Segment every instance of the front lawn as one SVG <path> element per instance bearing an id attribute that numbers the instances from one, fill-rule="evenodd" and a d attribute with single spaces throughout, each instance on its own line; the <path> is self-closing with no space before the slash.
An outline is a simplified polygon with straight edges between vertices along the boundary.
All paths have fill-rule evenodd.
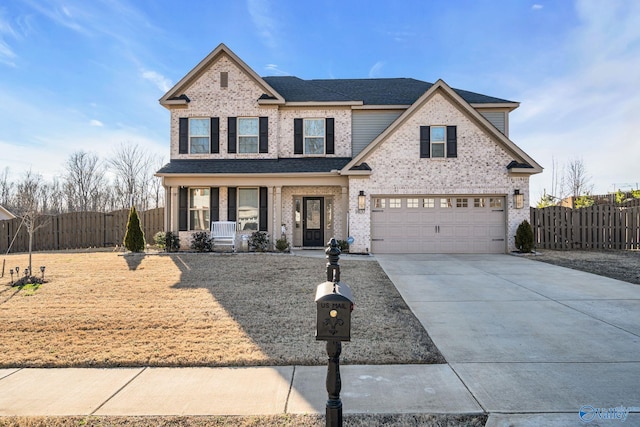
<path id="1" fill-rule="evenodd" d="M 322 365 L 327 363 L 324 342 L 315 342 L 315 288 L 326 276 L 324 259 L 275 254 L 211 254 L 185 253 L 166 255 L 125 255 L 107 252 L 75 253 L 34 253 L 34 266 L 46 265 L 45 284 L 34 290 L 10 288 L 9 266 L 27 266 L 27 254 L 7 255 L 5 275 L 0 281 L 0 367 L 66 367 Z M 376 261 L 341 260 L 342 280 L 352 287 L 356 306 L 352 316 L 352 342 L 344 343 L 341 363 L 348 364 L 444 363 L 442 357 Z"/>

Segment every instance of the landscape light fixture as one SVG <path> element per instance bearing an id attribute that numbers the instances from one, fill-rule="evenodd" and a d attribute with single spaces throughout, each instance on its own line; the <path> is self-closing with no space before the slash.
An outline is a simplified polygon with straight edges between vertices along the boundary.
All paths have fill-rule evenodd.
<path id="1" fill-rule="evenodd" d="M 358 200 L 358 211 L 362 212 L 365 210 L 366 204 L 366 198 L 365 194 L 363 190 L 361 190 L 359 191 Z"/>
<path id="2" fill-rule="evenodd" d="M 13 278 L 14 270 L 12 269 L 10 269 L 11 281 L 13 284 Z"/>
<path id="3" fill-rule="evenodd" d="M 40 266 L 40 269 L 42 276 L 41 275 L 43 282 L 44 280 L 44 278 L 45 266 Z"/>
<path id="4" fill-rule="evenodd" d="M 17 265 L 15 268 L 17 278 L 18 276 L 19 278 L 19 271 L 20 269 Z"/>
<path id="5" fill-rule="evenodd" d="M 520 193 L 520 189 L 515 189 L 514 192 L 513 197 L 515 209 L 522 209 L 524 206 L 524 195 Z"/>

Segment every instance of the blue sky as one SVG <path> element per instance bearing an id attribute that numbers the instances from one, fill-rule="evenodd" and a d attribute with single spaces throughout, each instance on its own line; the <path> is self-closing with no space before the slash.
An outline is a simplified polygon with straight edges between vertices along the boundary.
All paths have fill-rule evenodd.
<path id="1" fill-rule="evenodd" d="M 68 155 L 79 150 L 91 151 L 106 159 L 123 143 L 135 143 L 168 161 L 169 113 L 157 103 L 160 97 L 222 41 L 260 75 L 295 75 L 302 78 L 410 77 L 431 82 L 441 78 L 451 86 L 522 103 L 510 116 L 511 139 L 546 169 L 531 179 L 531 195 L 534 200 L 551 187 L 552 159 L 560 166 L 571 160 L 582 158 L 597 194 L 622 186 L 640 184 L 640 2 L 632 0 L 552 0 L 419 0 L 401 1 L 317 0 L 313 2 L 294 0 L 179 1 L 171 0 L 4 0 L 0 5 L 0 172 L 8 165 L 14 180 L 30 169 L 49 179 L 62 174 Z"/>

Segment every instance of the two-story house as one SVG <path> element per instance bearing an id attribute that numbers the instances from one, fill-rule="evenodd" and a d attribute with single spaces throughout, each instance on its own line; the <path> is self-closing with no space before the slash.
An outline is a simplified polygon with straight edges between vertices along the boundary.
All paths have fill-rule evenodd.
<path id="1" fill-rule="evenodd" d="M 157 172 L 166 190 L 166 230 L 179 231 L 182 243 L 189 242 L 192 231 L 210 229 L 211 221 L 236 221 L 239 232 L 248 234 L 256 230 L 266 230 L 274 240 L 284 232 L 294 247 L 323 247 L 331 237 L 353 240 L 349 250 L 364 253 L 502 253 L 514 249 L 514 234 L 521 221 L 529 218 L 529 177 L 543 169 L 509 139 L 509 114 L 519 103 L 452 88 L 440 79 L 434 84 L 408 78 L 304 80 L 293 76 L 261 77 L 222 43 L 159 100 L 171 112 L 171 161 Z"/>

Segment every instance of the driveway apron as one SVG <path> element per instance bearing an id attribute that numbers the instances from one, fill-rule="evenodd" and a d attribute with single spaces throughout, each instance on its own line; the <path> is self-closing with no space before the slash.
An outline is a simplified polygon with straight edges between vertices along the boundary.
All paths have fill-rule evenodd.
<path id="1" fill-rule="evenodd" d="M 577 425 L 585 425 L 578 415 L 581 408 L 607 409 L 612 408 L 631 409 L 629 420 L 640 420 L 640 314 L 640 286 L 510 255 L 458 255 L 376 254 L 376 258 L 456 373 L 484 409 L 491 414 L 490 421 L 495 425 L 512 422 L 516 425 L 527 425 L 533 414 L 551 424 L 554 419 L 570 420 Z"/>

